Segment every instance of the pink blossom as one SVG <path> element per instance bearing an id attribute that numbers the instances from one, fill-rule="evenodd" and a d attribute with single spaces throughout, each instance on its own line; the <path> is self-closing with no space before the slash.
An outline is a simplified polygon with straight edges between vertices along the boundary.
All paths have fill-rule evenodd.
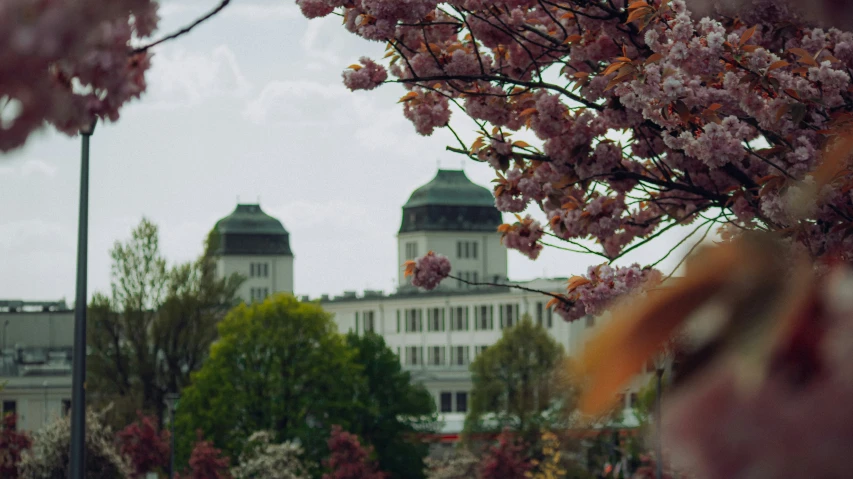
<path id="1" fill-rule="evenodd" d="M 345 70 L 343 74 L 344 84 L 351 90 L 371 90 L 379 86 L 387 79 L 388 73 L 384 66 L 378 64 L 366 57 L 361 57 L 360 62 L 363 66 L 362 68 Z"/>
<path id="2" fill-rule="evenodd" d="M 405 276 L 412 276 L 412 285 L 428 290 L 431 290 L 436 288 L 442 280 L 449 276 L 451 270 L 451 265 L 449 260 L 446 256 L 440 255 L 430 251 L 424 256 L 414 261 L 407 261 L 405 265 Z"/>
<path id="3" fill-rule="evenodd" d="M 501 226 L 498 230 L 502 232 L 502 241 L 505 246 L 510 249 L 515 249 L 535 261 L 543 247 L 538 241 L 544 233 L 539 222 L 527 215 L 523 220 L 520 216 L 516 215 L 518 222 L 511 225 L 507 224 Z"/>

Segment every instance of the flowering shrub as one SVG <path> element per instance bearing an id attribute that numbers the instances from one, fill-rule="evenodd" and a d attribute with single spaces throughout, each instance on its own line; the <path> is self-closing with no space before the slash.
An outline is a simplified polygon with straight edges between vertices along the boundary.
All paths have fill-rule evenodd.
<path id="1" fill-rule="evenodd" d="M 197 441 L 192 451 L 189 461 L 189 471 L 184 471 L 183 474 L 177 475 L 178 479 L 230 479 L 229 465 L 230 459 L 222 454 L 221 450 L 213 446 L 212 442 L 204 440 L 200 430 L 197 433 Z"/>
<path id="2" fill-rule="evenodd" d="M 121 454 L 128 458 L 133 468 L 133 477 L 138 478 L 149 472 L 163 471 L 168 467 L 170 458 L 170 433 L 166 430 L 158 431 L 154 417 L 145 416 L 138 412 L 138 422 L 129 425 L 117 433 L 117 439 Z"/>
<path id="3" fill-rule="evenodd" d="M 448 258 L 430 251 L 424 256 L 414 261 L 407 261 L 405 264 L 405 277 L 412 276 L 412 284 L 419 287 L 429 290 L 434 289 L 444 278 L 448 277 L 451 270 L 451 266 Z"/>
<path id="4" fill-rule="evenodd" d="M 481 462 L 480 479 L 525 479 L 532 466 L 524 454 L 524 446 L 516 441 L 509 430 L 505 429 L 498 437 L 497 444 L 491 447 Z"/>
<path id="5" fill-rule="evenodd" d="M 345 431 L 339 426 L 334 426 L 328 441 L 328 446 L 331 452 L 330 457 L 323 463 L 331 471 L 323 475 L 323 479 L 383 479 L 387 476 L 383 472 L 378 471 L 374 461 L 370 459 L 372 448 L 366 448 L 361 445 L 358 437 Z"/>
<path id="6" fill-rule="evenodd" d="M 239 464 L 230 471 L 234 479 L 308 479 L 309 477 L 300 459 L 303 452 L 300 447 L 289 442 L 278 444 L 271 444 L 271 433 L 264 431 L 253 433 L 249 438 L 249 444 L 239 459 Z"/>
<path id="7" fill-rule="evenodd" d="M 70 417 L 65 417 L 48 424 L 33 434 L 32 448 L 23 454 L 19 469 L 21 479 L 48 479 L 69 477 L 70 425 Z M 115 444 L 113 431 L 104 423 L 102 414 L 89 410 L 86 416 L 86 455 L 85 478 L 90 479 L 123 479 L 133 477 L 130 463 L 120 453 Z"/>
<path id="8" fill-rule="evenodd" d="M 8 414 L 3 417 L 0 426 L 0 477 L 9 478 L 14 478 L 18 477 L 18 469 L 23 452 L 31 447 L 32 442 L 28 435 L 22 432 L 16 430 L 17 415 L 12 414 Z"/>
<path id="9" fill-rule="evenodd" d="M 451 128 L 452 112 L 467 115 L 478 123 L 477 138 L 449 149 L 496 168 L 495 196 L 498 210 L 517 213 L 534 206 L 547 218 L 546 233 L 570 245 L 582 246 L 610 263 L 675 226 L 691 226 L 690 235 L 703 234 L 721 224 L 729 236 L 743 230 L 777 231 L 810 256 L 853 260 L 853 236 L 849 234 L 853 208 L 850 186 L 853 173 L 842 164 L 832 171 L 816 174 L 820 152 L 843 140 L 853 118 L 850 70 L 853 66 L 853 32 L 816 25 L 812 19 L 844 21 L 826 13 L 851 12 L 851 2 L 787 2 L 760 0 L 738 2 L 738 15 L 703 10 L 704 16 L 692 14 L 684 0 L 538 1 L 417 0 L 408 2 L 320 0 L 301 0 L 297 2 L 308 18 L 341 13 L 346 29 L 364 38 L 387 43 L 387 59 L 374 64 L 364 60 L 344 76 L 350 88 L 375 88 L 385 69 L 388 82 L 401 83 L 409 92 L 400 99 L 404 114 L 421 134 L 429 135 L 437 128 Z M 632 266 L 608 293 L 610 282 L 596 280 L 602 268 L 589 271 L 590 285 L 567 291 L 559 311 L 569 320 L 600 310 L 614 296 L 654 283 L 630 279 L 657 273 Z M 535 259 L 542 234 L 531 219 L 504 227 L 504 242 Z M 445 276 L 433 256 L 412 267 L 413 284 L 431 289 Z M 698 9 L 712 2 L 696 0 Z"/>

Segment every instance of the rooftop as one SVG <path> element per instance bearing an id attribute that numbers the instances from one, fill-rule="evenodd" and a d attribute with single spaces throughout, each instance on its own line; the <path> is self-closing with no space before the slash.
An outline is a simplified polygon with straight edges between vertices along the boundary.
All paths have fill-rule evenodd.
<path id="1" fill-rule="evenodd" d="M 462 170 L 438 170 L 437 174 L 430 182 L 414 191 L 403 208 L 410 208 L 429 205 L 434 206 L 438 205 L 449 206 L 472 206 L 495 207 L 495 200 L 490 190 L 471 181 Z"/>
<path id="2" fill-rule="evenodd" d="M 260 234 L 267 235 L 287 235 L 288 233 L 279 220 L 264 213 L 258 204 L 238 204 L 234 212 L 218 221 L 216 225 L 216 229 L 221 235 L 242 234 L 256 235 Z"/>

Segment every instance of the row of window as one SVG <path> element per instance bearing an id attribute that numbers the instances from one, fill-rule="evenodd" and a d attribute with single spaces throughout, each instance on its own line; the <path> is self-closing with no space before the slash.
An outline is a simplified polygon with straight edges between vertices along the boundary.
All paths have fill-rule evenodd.
<path id="1" fill-rule="evenodd" d="M 269 263 L 250 263 L 250 277 L 253 278 L 269 277 Z"/>
<path id="2" fill-rule="evenodd" d="M 399 357 L 408 366 L 466 366 L 471 363 L 470 346 L 429 346 L 425 347 L 421 346 L 405 346 L 405 357 Z M 486 350 L 487 346 L 475 346 L 475 355 L 480 355 Z M 400 355 L 400 348 L 398 348 L 398 355 Z M 426 358 L 423 356 L 426 351 Z"/>
<path id="3" fill-rule="evenodd" d="M 255 302 L 256 301 L 262 301 L 269 296 L 269 288 L 250 288 L 250 293 L 251 301 Z"/>
<path id="4" fill-rule="evenodd" d="M 467 408 L 468 392 L 460 391 L 455 393 L 449 392 L 441 392 L 439 396 L 439 404 L 440 412 L 445 413 L 456 412 L 467 413 Z M 454 395 L 455 397 L 455 409 L 454 406 Z"/>
<path id="5" fill-rule="evenodd" d="M 478 242 L 466 241 L 457 241 L 457 258 L 477 259 Z"/>
<path id="6" fill-rule="evenodd" d="M 472 241 L 457 241 L 457 252 L 456 257 L 462 259 L 478 259 L 478 242 Z M 418 257 L 418 242 L 405 242 L 405 253 L 406 259 L 414 259 Z"/>
<path id="7" fill-rule="evenodd" d="M 481 305 L 472 307 L 462 306 L 446 308 L 430 308 L 426 310 L 426 332 L 442 332 L 447 330 L 448 324 L 447 318 L 449 310 L 449 331 L 469 331 L 471 327 L 470 312 L 473 308 L 473 327 L 475 331 L 495 330 L 495 305 Z M 397 312 L 397 333 L 404 332 L 424 332 L 424 309 L 412 308 Z M 502 329 L 513 327 L 522 319 L 518 303 L 497 305 L 498 327 Z M 536 303 L 535 318 L 536 323 L 550 329 L 553 325 L 553 313 L 551 309 L 546 307 L 543 302 Z M 375 324 L 373 320 L 373 312 L 370 312 L 370 328 L 364 331 L 375 331 Z M 358 331 L 358 313 L 356 313 L 356 326 Z"/>

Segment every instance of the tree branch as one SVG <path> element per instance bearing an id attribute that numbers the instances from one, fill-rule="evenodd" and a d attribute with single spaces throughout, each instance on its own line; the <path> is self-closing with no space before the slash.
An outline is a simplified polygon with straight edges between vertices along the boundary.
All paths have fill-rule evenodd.
<path id="1" fill-rule="evenodd" d="M 221 11 L 229 4 L 231 0 L 221 0 L 218 6 L 205 15 L 199 18 L 189 25 L 175 32 L 149 44 L 135 49 L 131 51 L 131 55 L 145 52 L 151 48 L 167 41 L 175 39 L 183 35 L 188 33 L 196 27 L 216 15 Z"/>

